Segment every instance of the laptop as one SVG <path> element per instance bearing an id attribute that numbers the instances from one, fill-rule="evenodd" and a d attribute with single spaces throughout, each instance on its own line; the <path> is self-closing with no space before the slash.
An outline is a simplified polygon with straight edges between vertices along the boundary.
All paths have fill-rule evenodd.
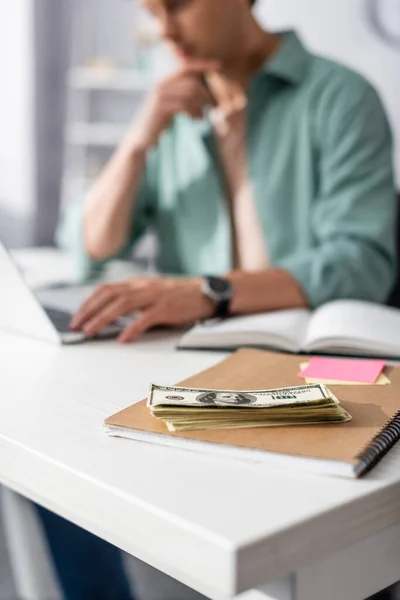
<path id="1" fill-rule="evenodd" d="M 57 344 L 74 344 L 98 338 L 107 338 L 117 336 L 126 324 L 126 319 L 122 319 L 109 326 L 93 339 L 82 332 L 72 331 L 69 326 L 72 317 L 72 313 L 47 305 L 42 304 L 39 299 L 29 287 L 22 274 L 4 245 L 0 242 L 0 330 L 6 331 L 33 337 Z"/>

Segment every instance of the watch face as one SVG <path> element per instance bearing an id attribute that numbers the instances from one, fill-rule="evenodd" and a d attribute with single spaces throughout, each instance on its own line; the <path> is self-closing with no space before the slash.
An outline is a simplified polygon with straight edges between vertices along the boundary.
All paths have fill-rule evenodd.
<path id="1" fill-rule="evenodd" d="M 209 277 L 208 282 L 209 280 L 209 285 L 211 289 L 215 294 L 220 295 L 224 295 L 230 291 L 231 287 L 230 283 L 226 280 L 216 277 Z"/>
<path id="2" fill-rule="evenodd" d="M 225 318 L 229 313 L 230 304 L 233 294 L 233 288 L 229 280 L 213 276 L 207 276 L 203 278 L 202 291 L 206 296 L 215 302 L 216 306 L 216 311 L 215 316 Z"/>

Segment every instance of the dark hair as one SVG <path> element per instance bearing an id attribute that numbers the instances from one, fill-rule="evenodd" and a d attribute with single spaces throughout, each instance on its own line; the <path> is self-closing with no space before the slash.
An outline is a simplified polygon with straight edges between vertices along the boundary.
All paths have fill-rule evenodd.
<path id="1" fill-rule="evenodd" d="M 255 4 L 256 0 L 250 0 L 250 5 L 253 6 Z"/>

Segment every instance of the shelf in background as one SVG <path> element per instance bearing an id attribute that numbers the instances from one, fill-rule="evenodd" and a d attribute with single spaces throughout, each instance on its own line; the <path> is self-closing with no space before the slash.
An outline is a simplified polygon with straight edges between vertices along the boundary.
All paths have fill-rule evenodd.
<path id="1" fill-rule="evenodd" d="M 127 91 L 125 92 L 133 91 L 146 92 L 152 89 L 155 80 L 150 76 L 134 70 L 124 69 L 105 69 L 83 68 L 74 68 L 69 71 L 68 76 L 68 84 L 70 88 L 82 90 Z"/>
<path id="2" fill-rule="evenodd" d="M 94 122 L 90 123 L 80 122 L 76 122 L 69 125 L 66 130 L 66 141 L 70 144 L 88 146 L 96 146 L 111 147 L 116 146 L 120 143 L 127 132 L 129 125 L 122 125 L 113 123 L 101 122 Z"/>

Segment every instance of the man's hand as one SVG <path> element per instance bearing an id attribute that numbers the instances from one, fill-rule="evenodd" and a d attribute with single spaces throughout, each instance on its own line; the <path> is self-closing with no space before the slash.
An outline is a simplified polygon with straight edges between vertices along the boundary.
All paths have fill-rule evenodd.
<path id="1" fill-rule="evenodd" d="M 212 60 L 203 60 L 201 61 L 188 61 L 178 71 L 161 82 L 150 94 L 130 136 L 134 146 L 146 151 L 156 144 L 161 133 L 167 128 L 176 113 L 185 113 L 194 118 L 202 118 L 204 106 L 208 104 L 214 104 L 214 100 L 204 82 L 203 74 L 218 70 L 219 64 Z"/>
<path id="2" fill-rule="evenodd" d="M 105 327 L 119 318 L 130 314 L 136 310 L 140 313 L 135 321 L 122 332 L 118 339 L 122 343 L 132 341 L 150 328 L 157 325 L 168 325 L 172 326 L 189 325 L 200 319 L 210 318 L 213 314 L 215 309 L 213 302 L 204 295 L 201 290 L 202 278 L 180 279 L 157 277 L 155 278 L 133 278 L 119 284 L 110 284 L 99 287 L 81 307 L 72 319 L 71 328 L 75 330 L 82 330 L 88 335 L 95 335 Z"/>

